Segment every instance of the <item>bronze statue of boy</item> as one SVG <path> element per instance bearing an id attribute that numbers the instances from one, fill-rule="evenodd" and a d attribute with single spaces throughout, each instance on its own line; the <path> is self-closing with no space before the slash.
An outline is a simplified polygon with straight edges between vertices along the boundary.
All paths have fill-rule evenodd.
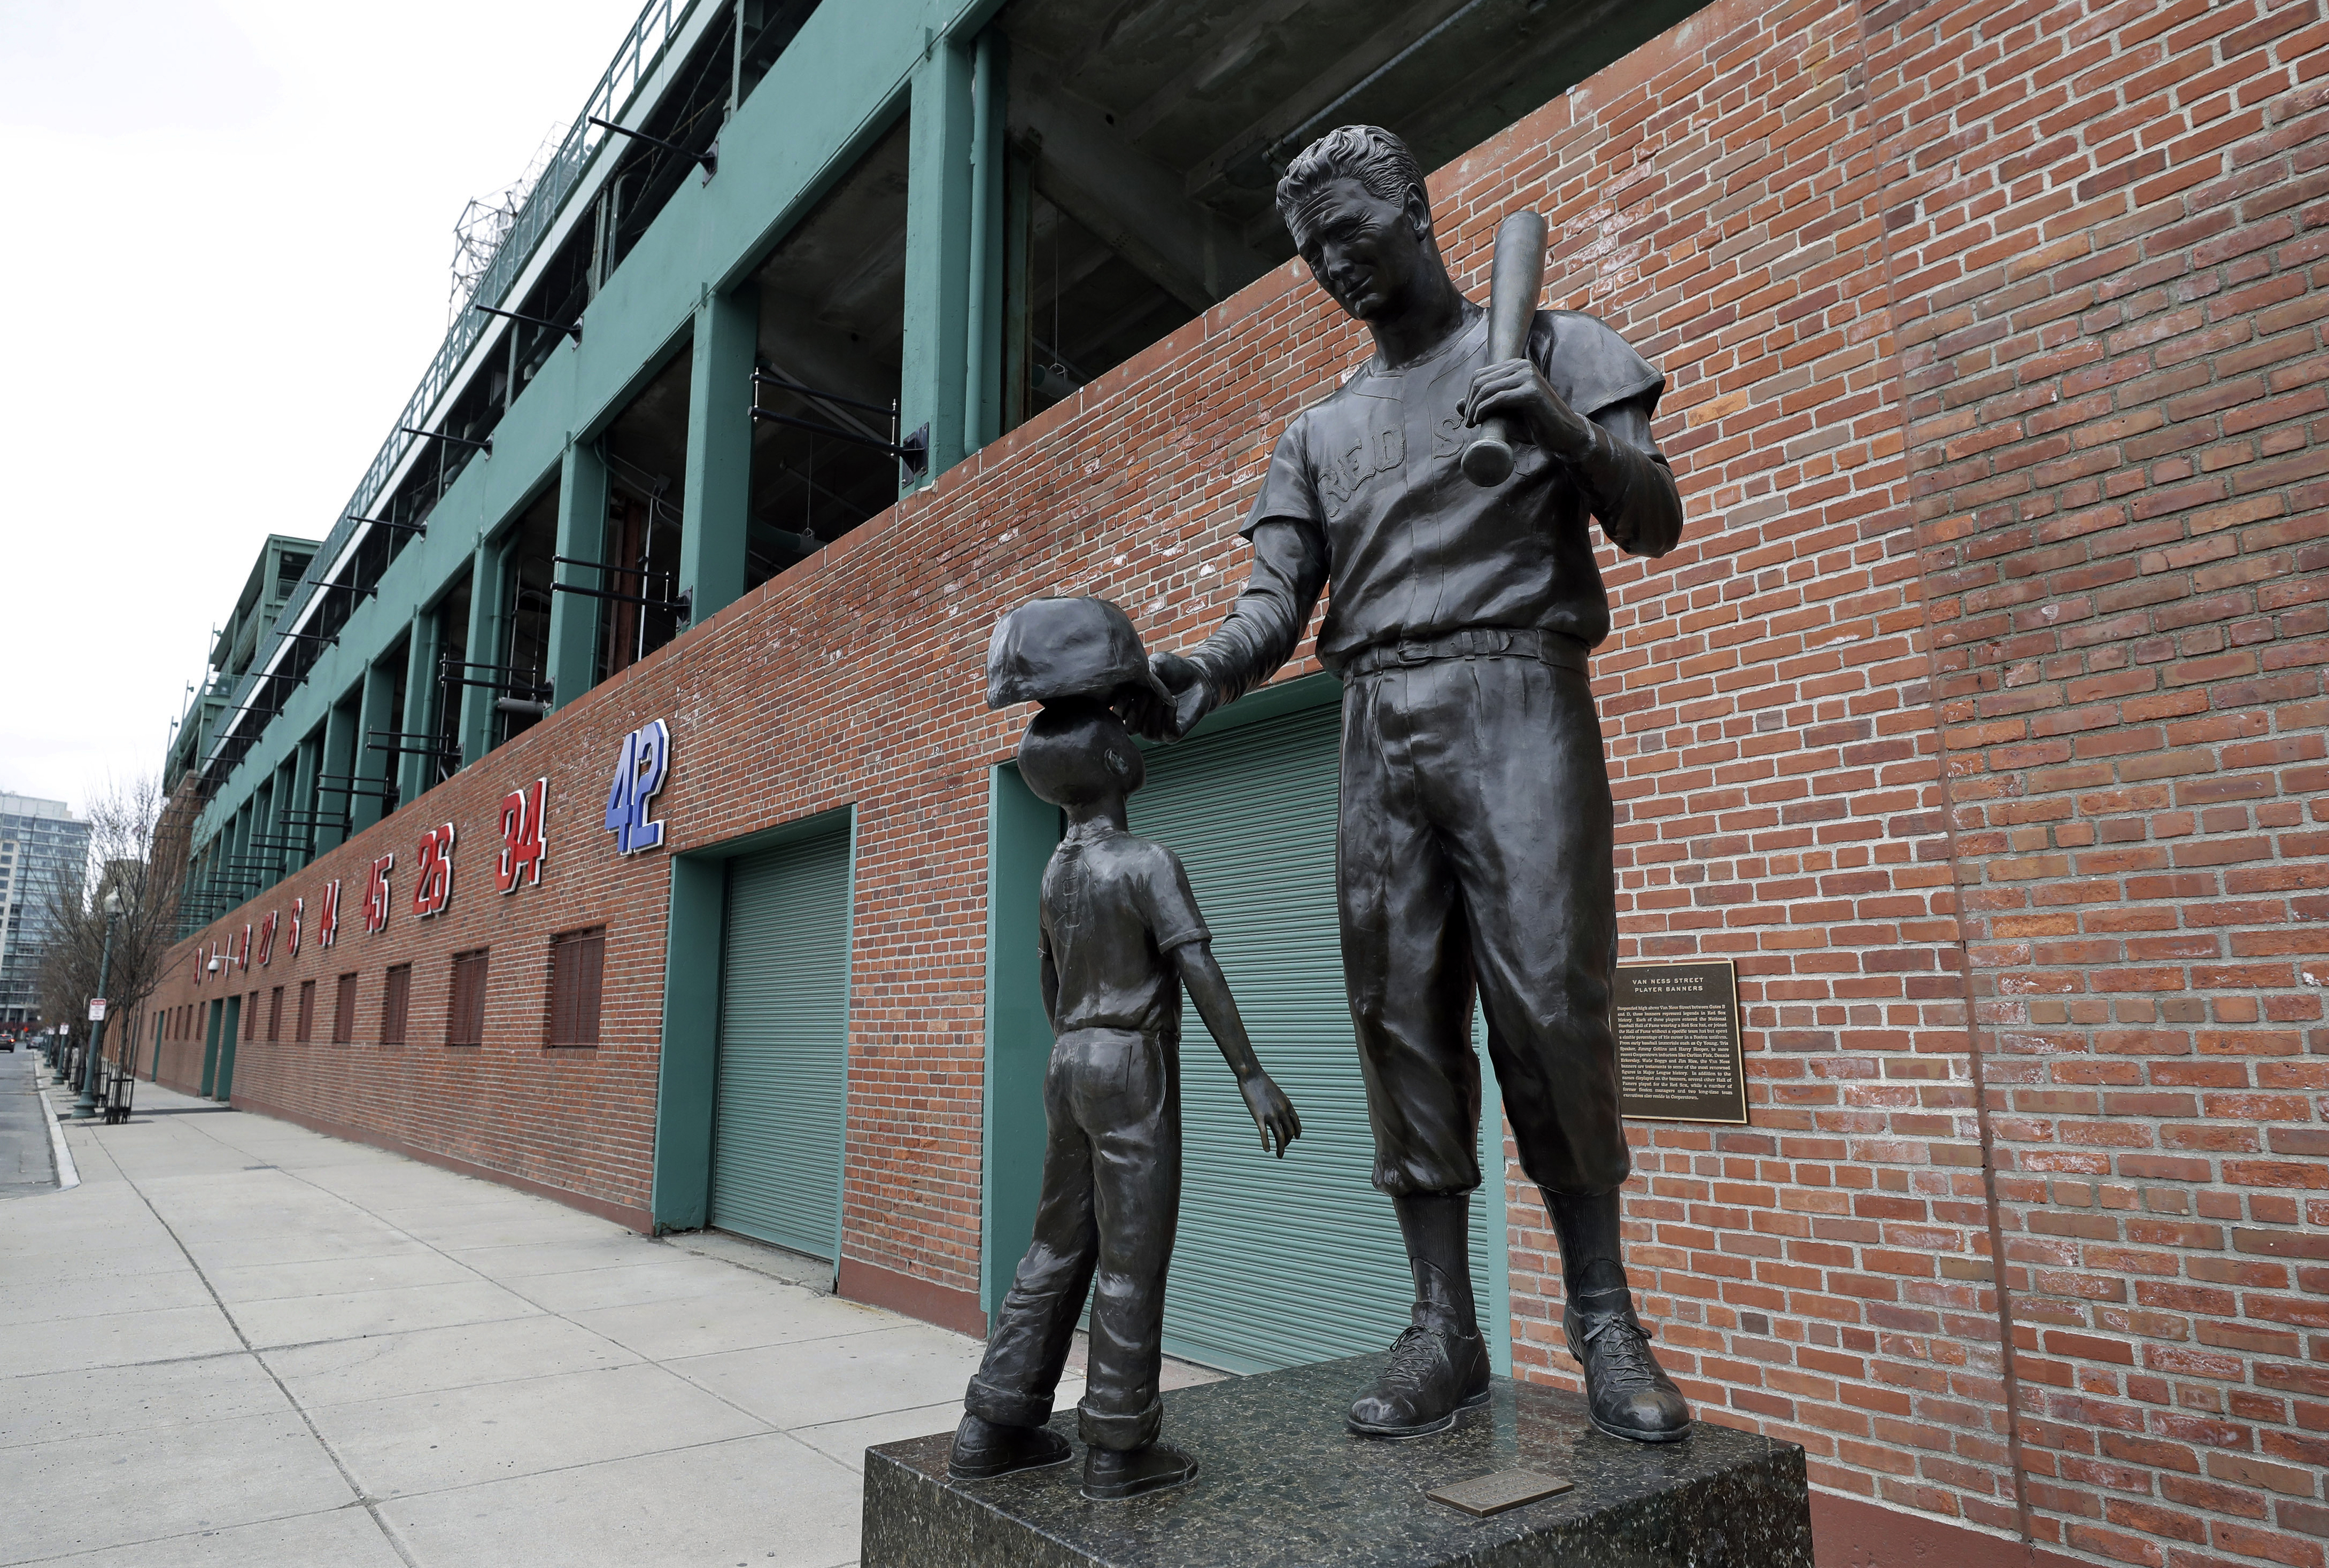
<path id="1" fill-rule="evenodd" d="M 1400 139 L 1373 127 L 1343 127 L 1296 156 L 1277 190 L 1278 208 L 1319 285 L 1373 335 L 1375 354 L 1338 389 L 1297 415 L 1278 443 L 1243 530 L 1255 552 L 1247 587 L 1222 625 L 1197 649 L 1151 661 L 1164 691 L 1127 690 L 1123 709 L 1150 737 L 1175 737 L 1274 673 L 1297 646 L 1322 590 L 1332 589 L 1316 653 L 1344 682 L 1337 879 L 1344 967 L 1377 1152 L 1373 1182 L 1392 1197 L 1416 1282 L 1413 1315 L 1381 1377 L 1358 1394 L 1348 1420 L 1356 1433 L 1397 1439 L 1443 1430 L 1487 1399 L 1488 1360 L 1476 1322 L 1466 1241 L 1482 1096 L 1470 1024 L 1476 993 L 1523 1167 L 1545 1194 L 1566 1276 L 1565 1330 L 1601 1431 L 1645 1442 L 1683 1436 L 1689 1411 L 1647 1347 L 1621 1260 L 1617 1190 L 1629 1174 L 1609 1010 L 1617 936 L 1611 797 L 1587 659 L 1611 624 L 1588 519 L 1621 549 L 1655 558 L 1673 548 L 1683 526 L 1678 490 L 1649 428 L 1664 378 L 1606 324 L 1579 312 L 1535 312 L 1523 358 L 1491 361 L 1484 311 L 1457 290 L 1441 260 L 1421 173 Z M 1508 479 L 1484 488 L 1460 471 L 1466 428 L 1494 414 L 1523 434 Z"/>
<path id="2" fill-rule="evenodd" d="M 1090 599 L 1036 600 L 1004 618 L 989 652 L 990 705 L 1044 700 L 1017 751 L 1021 777 L 1037 796 L 1063 809 L 1067 830 L 1042 879 L 1040 937 L 1043 1000 L 1056 1038 L 1045 1082 L 1047 1139 L 1033 1240 L 992 1324 L 985 1360 L 969 1386 L 948 1466 L 957 1479 L 978 1479 L 1066 1461 L 1072 1450 L 1045 1425 L 1088 1289 L 1093 1294 L 1087 1389 L 1078 1413 L 1087 1454 L 1082 1493 L 1093 1500 L 1118 1500 L 1187 1483 L 1197 1471 L 1194 1459 L 1159 1440 L 1162 1318 L 1181 1187 L 1179 1025 L 1183 985 L 1234 1074 L 1267 1150 L 1282 1155 L 1301 1127 L 1294 1108 L 1258 1064 L 1178 858 L 1167 848 L 1128 832 L 1126 800 L 1145 780 L 1143 755 L 1110 708 L 1123 684 L 1153 681 L 1130 622 L 1115 606 Z"/>

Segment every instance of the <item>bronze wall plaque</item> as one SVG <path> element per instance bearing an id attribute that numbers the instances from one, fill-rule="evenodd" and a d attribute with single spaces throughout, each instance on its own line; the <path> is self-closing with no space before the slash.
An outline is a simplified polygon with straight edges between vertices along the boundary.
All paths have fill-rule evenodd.
<path id="1" fill-rule="evenodd" d="M 1524 1469 L 1508 1469 L 1429 1489 L 1427 1497 L 1478 1517 L 1485 1517 L 1573 1489 L 1572 1481 Z"/>
<path id="2" fill-rule="evenodd" d="M 1611 1014 L 1619 1053 L 1622 1113 L 1627 1118 L 1746 1125 L 1748 1118 L 1735 966 L 1730 960 L 1690 960 L 1618 964 Z"/>

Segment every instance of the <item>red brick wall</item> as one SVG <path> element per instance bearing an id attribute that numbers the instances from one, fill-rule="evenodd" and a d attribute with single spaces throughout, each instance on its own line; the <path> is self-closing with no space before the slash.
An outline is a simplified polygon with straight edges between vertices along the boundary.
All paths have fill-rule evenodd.
<path id="1" fill-rule="evenodd" d="M 1637 1275 L 1665 1357 L 1707 1417 L 1804 1442 L 1822 1488 L 1822 1563 L 1891 1561 L 1912 1535 L 1966 1561 L 2321 1562 L 2324 1504 L 2324 1035 L 2307 959 L 2322 952 L 2321 449 L 2322 27 L 2315 5 L 1856 5 L 1723 0 L 1434 177 L 1448 254 L 1476 290 L 1495 218 L 1527 201 L 1553 221 L 1555 301 L 1602 313 L 1669 373 L 1660 433 L 1682 478 L 1692 530 L 1663 562 L 1606 561 L 1617 628 L 1596 663 L 1621 815 L 1621 894 L 1627 954 L 1733 957 L 1747 1008 L 1751 1127 L 1639 1126 L 1627 1209 Z M 1365 352 L 1363 336 L 1284 268 L 276 891 L 261 907 L 345 878 L 342 938 L 233 981 L 261 986 L 361 972 L 358 1044 L 240 1047 L 237 1100 L 462 1160 L 630 1214 L 647 1204 L 667 870 L 660 855 L 619 861 L 597 816 L 616 740 L 651 717 L 672 723 L 676 760 L 661 813 L 687 850 L 853 803 L 859 829 L 844 1252 L 863 1278 L 976 1289 L 986 770 L 1014 734 L 979 705 L 978 662 L 995 615 L 1036 592 L 1105 592 L 1167 647 L 1212 625 L 1244 574 L 1235 526 L 1283 421 Z M 542 1047 L 550 934 L 608 925 L 608 1011 L 596 1053 Z M 1519 1199 L 1512 1232 L 1516 1357 L 1523 1376 L 1561 1382 L 1558 1272 L 1539 1207 Z M 551 775 L 552 863 L 541 888 L 492 892 L 493 817 L 504 790 Z M 495 975 L 485 1047 L 442 1047 L 449 953 L 491 944 Z M 453 909 L 429 924 L 403 914 L 414 840 L 449 816 L 462 831 Z M 415 962 L 410 1046 L 373 1045 L 383 966 Z M 400 915 L 382 936 L 362 932 L 363 865 L 395 848 Z M 165 1054 L 165 1078 L 199 1073 L 200 1039 Z"/>
<path id="2" fill-rule="evenodd" d="M 668 869 L 657 856 L 620 858 L 599 826 L 613 755 L 624 732 L 657 715 L 636 704 L 667 697 L 667 689 L 618 681 L 577 702 L 556 724 L 530 732 L 206 930 L 194 943 L 241 945 L 243 928 L 276 910 L 281 920 L 269 960 L 203 978 L 201 961 L 175 966 L 184 977 L 155 998 L 158 1008 L 259 991 L 256 1029 L 236 1047 L 234 1103 L 429 1151 L 644 1217 L 652 1152 Z M 594 1050 L 546 1047 L 550 937 L 601 922 L 608 926 L 600 1043 Z M 542 884 L 502 895 L 494 887 L 502 797 L 548 775 L 549 858 Z M 445 1047 L 454 952 L 488 947 L 486 1044 L 478 1049 Z M 423 831 L 450 819 L 457 827 L 453 897 L 445 914 L 423 921 L 410 914 L 416 846 Z M 207 1018 L 199 1015 L 187 1039 L 165 1041 L 161 1081 L 189 1092 L 200 1085 Z M 412 964 L 405 1046 L 379 1045 L 386 968 Z M 382 934 L 365 933 L 362 905 L 371 860 L 392 850 L 392 919 Z M 332 1042 L 338 976 L 358 974 L 354 1042 Z M 334 877 L 343 882 L 337 938 L 327 949 L 317 936 L 324 887 Z M 317 988 L 311 1040 L 297 1042 L 299 987 L 311 980 Z M 279 1041 L 266 1039 L 270 991 L 287 988 Z M 306 900 L 300 951 L 288 950 L 293 898 Z"/>
<path id="3" fill-rule="evenodd" d="M 1751 1127 L 1635 1126 L 1637 1176 L 1626 1197 L 1636 1278 L 1659 1322 L 1662 1357 L 1707 1416 L 1803 1442 L 1817 1485 L 1995 1529 L 2016 1528 L 1961 943 L 1954 918 L 1939 764 L 1883 235 L 1887 202 L 1859 16 L 1848 4 L 1717 5 L 1592 80 L 1482 155 L 1508 174 L 1481 202 L 1535 201 L 1553 220 L 1556 292 L 1616 324 L 1669 374 L 1660 433 L 1681 476 L 1691 519 L 1683 547 L 1655 563 L 1604 559 L 1617 627 L 1596 664 L 1617 800 L 1623 956 L 1722 955 L 1737 962 L 1747 1022 Z M 1516 1359 L 1536 1375 L 1567 1382 L 1557 1256 L 1534 1197 L 1520 1207 L 1513 1256 Z"/>
<path id="4" fill-rule="evenodd" d="M 2315 3 L 1926 8 L 1870 33 L 1918 524 L 1944 718 L 1954 837 L 1992 1137 L 2032 1535 L 2111 1561 L 2322 1563 L 2329 1532 L 2321 1488 L 2329 1444 L 2329 1037 L 2320 1006 L 2328 911 L 2321 659 L 2329 625 L 2329 397 L 2322 323 L 2329 309 L 2329 30 Z"/>

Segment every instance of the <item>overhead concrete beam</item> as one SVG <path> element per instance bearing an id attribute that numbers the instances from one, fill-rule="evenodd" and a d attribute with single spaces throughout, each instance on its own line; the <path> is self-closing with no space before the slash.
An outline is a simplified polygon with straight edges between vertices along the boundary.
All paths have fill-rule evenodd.
<path id="1" fill-rule="evenodd" d="M 872 357 L 869 344 L 851 339 L 849 333 L 818 318 L 809 303 L 770 292 L 762 293 L 759 351 L 778 374 L 818 390 L 866 402 L 885 403 L 900 395 L 897 378 Z M 828 407 L 823 416 L 887 441 L 891 437 L 886 420 L 876 415 Z"/>
<path id="2" fill-rule="evenodd" d="M 1049 64 L 1023 52 L 1016 58 L 1009 117 L 1012 139 L 1032 161 L 1036 188 L 1049 200 L 1193 311 L 1202 311 L 1268 271 L 1270 262 L 1246 246 L 1232 222 L 1183 193 L 1182 176 L 1137 150 L 1109 124 L 1105 113 L 1064 90 Z"/>
<path id="3" fill-rule="evenodd" d="M 1223 195 L 1239 187 L 1267 192 L 1276 182 L 1268 162 L 1270 148 L 1281 138 L 1300 128 L 1429 35 L 1438 25 L 1473 9 L 1476 0 L 1429 0 L 1395 16 L 1333 60 L 1323 61 L 1303 87 L 1259 121 L 1246 127 L 1191 169 L 1181 183 L 1187 197 L 1200 202 Z M 1315 128 L 1320 134 L 1333 127 L 1322 124 Z"/>

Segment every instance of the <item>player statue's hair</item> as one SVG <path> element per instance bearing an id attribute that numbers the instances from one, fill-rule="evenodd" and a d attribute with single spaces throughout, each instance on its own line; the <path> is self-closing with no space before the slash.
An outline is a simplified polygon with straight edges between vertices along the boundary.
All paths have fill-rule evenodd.
<path id="1" fill-rule="evenodd" d="M 1337 177 L 1352 178 L 1373 196 L 1395 202 L 1401 200 L 1410 185 L 1428 192 L 1422 172 L 1403 140 L 1379 127 L 1358 125 L 1339 127 L 1316 139 L 1292 160 L 1276 189 L 1276 203 L 1290 231 L 1300 202 L 1314 187 Z"/>

